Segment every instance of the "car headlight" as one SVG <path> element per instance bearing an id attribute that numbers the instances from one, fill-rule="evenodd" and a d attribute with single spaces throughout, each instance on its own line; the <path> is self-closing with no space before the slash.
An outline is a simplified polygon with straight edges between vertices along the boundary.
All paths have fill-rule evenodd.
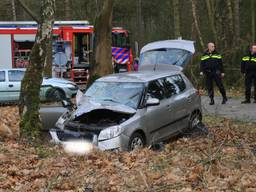
<path id="1" fill-rule="evenodd" d="M 63 114 L 58 120 L 55 125 L 55 127 L 60 129 L 63 130 L 64 130 L 65 126 L 65 121 L 70 117 L 70 113 L 68 112 L 67 112 Z"/>
<path id="2" fill-rule="evenodd" d="M 111 139 L 118 136 L 122 133 L 122 129 L 121 126 L 112 126 L 114 127 L 110 127 L 102 130 L 99 135 L 98 140 L 104 140 Z"/>
<path id="3" fill-rule="evenodd" d="M 56 123 L 55 125 L 56 127 L 57 128 L 61 130 L 64 130 L 65 124 L 64 126 L 64 121 L 65 121 L 61 116 Z"/>

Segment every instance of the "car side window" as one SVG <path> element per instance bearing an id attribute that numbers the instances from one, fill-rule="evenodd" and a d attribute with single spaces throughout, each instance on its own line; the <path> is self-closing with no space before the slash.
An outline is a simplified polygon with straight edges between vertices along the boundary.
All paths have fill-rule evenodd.
<path id="1" fill-rule="evenodd" d="M 156 98 L 160 100 L 164 99 L 165 97 L 164 87 L 164 83 L 162 79 L 158 79 L 158 80 L 153 81 L 149 83 L 148 88 L 148 92 L 147 92 L 150 97 L 152 98 Z"/>
<path id="2" fill-rule="evenodd" d="M 166 93 L 166 97 L 169 98 L 174 95 L 178 94 L 179 92 L 179 88 L 175 83 L 172 77 L 166 77 L 164 80 L 165 87 Z"/>
<path id="3" fill-rule="evenodd" d="M 0 71 L 0 82 L 4 82 L 5 80 L 5 71 Z"/>
<path id="4" fill-rule="evenodd" d="M 185 90 L 186 88 L 186 84 L 181 75 L 175 75 L 171 77 L 174 83 L 178 86 L 179 90 L 178 93 L 179 93 Z"/>
<path id="5" fill-rule="evenodd" d="M 8 77 L 10 82 L 17 82 L 22 81 L 22 80 L 24 76 L 24 73 L 26 72 L 19 70 L 11 70 L 13 71 L 8 71 Z"/>

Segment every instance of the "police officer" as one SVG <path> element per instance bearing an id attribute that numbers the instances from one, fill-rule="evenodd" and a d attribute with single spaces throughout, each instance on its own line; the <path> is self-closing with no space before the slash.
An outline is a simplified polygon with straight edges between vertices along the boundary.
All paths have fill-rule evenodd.
<path id="1" fill-rule="evenodd" d="M 242 104 L 246 104 L 251 102 L 251 89 L 253 82 L 254 84 L 254 103 L 256 103 L 256 45 L 253 45 L 250 50 L 249 54 L 248 54 L 242 58 L 241 67 L 241 71 L 245 76 L 245 101 L 242 101 Z"/>
<path id="2" fill-rule="evenodd" d="M 224 73 L 222 61 L 222 57 L 215 49 L 215 44 L 211 42 L 209 43 L 208 44 L 208 48 L 201 58 L 200 71 L 200 75 L 205 75 L 206 79 L 206 84 L 208 92 L 208 94 L 210 98 L 210 105 L 214 105 L 215 104 L 214 99 L 214 91 L 213 82 L 215 82 L 221 93 L 223 98 L 222 103 L 222 104 L 226 104 L 227 100 L 226 93 L 224 86 L 222 82 L 222 78 L 224 78 Z"/>

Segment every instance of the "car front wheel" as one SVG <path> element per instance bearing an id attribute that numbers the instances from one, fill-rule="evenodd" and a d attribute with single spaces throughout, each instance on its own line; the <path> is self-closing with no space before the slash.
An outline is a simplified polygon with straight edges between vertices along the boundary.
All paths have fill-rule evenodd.
<path id="1" fill-rule="evenodd" d="M 138 149 L 143 149 L 141 148 L 145 147 L 146 144 L 145 139 L 142 134 L 138 133 L 134 133 L 130 139 L 129 146 L 129 151 L 135 150 Z"/>

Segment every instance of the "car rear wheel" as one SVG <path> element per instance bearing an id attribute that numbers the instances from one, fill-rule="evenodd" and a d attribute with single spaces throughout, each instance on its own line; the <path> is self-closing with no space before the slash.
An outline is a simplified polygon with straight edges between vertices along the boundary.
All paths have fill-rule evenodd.
<path id="1" fill-rule="evenodd" d="M 52 88 L 54 89 L 49 89 L 46 93 L 46 98 L 49 98 L 57 100 L 65 100 L 66 98 L 65 92 L 62 90 L 58 88 Z"/>
<path id="2" fill-rule="evenodd" d="M 191 116 L 189 122 L 189 127 L 187 127 L 191 130 L 194 129 L 202 122 L 202 118 L 200 112 L 194 112 Z"/>
<path id="3" fill-rule="evenodd" d="M 138 133 L 134 133 L 130 139 L 129 146 L 129 151 L 136 150 L 136 149 L 140 149 L 144 148 L 146 144 L 145 139 L 142 134 L 141 134 L 137 132 Z"/>

